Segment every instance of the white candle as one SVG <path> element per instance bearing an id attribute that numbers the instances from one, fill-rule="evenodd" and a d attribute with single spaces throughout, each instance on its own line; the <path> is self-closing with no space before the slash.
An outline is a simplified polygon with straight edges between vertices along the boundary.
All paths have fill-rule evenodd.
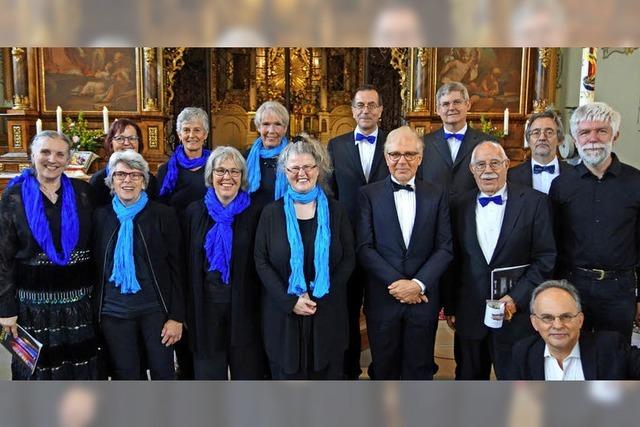
<path id="1" fill-rule="evenodd" d="M 62 108 L 59 106 L 57 106 L 56 113 L 56 117 L 57 131 L 58 133 L 62 133 Z"/>
<path id="2" fill-rule="evenodd" d="M 103 113 L 103 121 L 104 133 L 107 134 L 109 130 L 109 112 L 106 106 L 104 106 L 102 111 Z"/>
<path id="3" fill-rule="evenodd" d="M 36 134 L 40 134 L 38 133 L 42 132 L 42 122 L 40 118 L 36 120 Z"/>
<path id="4" fill-rule="evenodd" d="M 508 130 L 509 124 L 509 109 L 505 107 L 504 114 L 503 132 L 505 136 L 509 134 L 509 128 Z"/>

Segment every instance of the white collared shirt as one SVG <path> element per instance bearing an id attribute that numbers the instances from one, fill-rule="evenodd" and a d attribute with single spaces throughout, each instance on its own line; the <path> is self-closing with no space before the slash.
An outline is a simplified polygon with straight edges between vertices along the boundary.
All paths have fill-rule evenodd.
<path id="1" fill-rule="evenodd" d="M 361 164 L 362 169 L 367 182 L 369 181 L 370 174 L 376 145 L 378 140 L 377 138 L 379 129 L 377 127 L 371 134 L 366 134 L 357 126 L 354 132 L 354 141 L 357 133 L 369 136 L 370 135 L 374 136 L 376 139 L 375 143 L 372 144 L 364 140 L 354 142 L 358 147 Z"/>
<path id="2" fill-rule="evenodd" d="M 462 142 L 457 139 L 453 137 L 447 139 L 447 142 L 449 146 L 451 155 L 452 156 L 452 160 L 454 163 L 456 158 Z M 452 133 L 465 135 L 467 130 L 468 126 L 466 123 L 465 125 L 460 131 L 454 132 Z M 447 131 L 445 130 L 445 132 L 449 132 Z"/>
<path id="3" fill-rule="evenodd" d="M 542 192 L 548 194 L 552 182 L 555 178 L 559 176 L 560 172 L 559 162 L 557 157 L 547 165 L 544 165 L 535 161 L 532 157 L 531 161 L 532 183 L 534 189 Z M 539 174 L 534 174 L 533 171 L 534 165 L 545 166 L 551 165 L 555 165 L 555 172 L 552 174 L 545 171 Z"/>
<path id="4" fill-rule="evenodd" d="M 498 205 L 492 202 L 482 208 L 478 200 L 476 203 L 476 225 L 478 241 L 484 255 L 487 263 L 490 263 L 494 251 L 500 234 L 503 219 L 507 200 L 507 184 L 491 197 L 501 195 L 503 201 L 502 205 Z M 481 192 L 478 197 L 490 197 Z"/>
<path id="5" fill-rule="evenodd" d="M 408 249 L 415 221 L 416 209 L 415 177 L 406 183 L 412 187 L 413 187 L 414 191 L 408 191 L 404 190 L 394 191 L 394 200 L 398 219 L 400 226 L 405 247 Z M 424 283 L 414 277 L 412 280 L 416 282 L 420 287 L 423 294 L 426 288 Z M 392 175 L 391 180 L 399 184 L 397 180 Z"/>
<path id="6" fill-rule="evenodd" d="M 585 379 L 582 367 L 579 344 L 577 342 L 570 354 L 562 361 L 562 367 L 559 365 L 557 359 L 551 355 L 548 347 L 545 343 L 544 358 L 544 362 L 545 380 L 552 381 L 584 381 Z"/>

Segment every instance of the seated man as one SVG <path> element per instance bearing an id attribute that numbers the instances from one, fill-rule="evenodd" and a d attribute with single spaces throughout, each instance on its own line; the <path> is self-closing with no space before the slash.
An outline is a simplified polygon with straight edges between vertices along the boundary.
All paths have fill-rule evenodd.
<path id="1" fill-rule="evenodd" d="M 513 348 L 513 379 L 532 380 L 619 380 L 640 378 L 640 349 L 628 345 L 617 332 L 604 331 L 593 333 L 580 333 L 584 318 L 579 297 L 575 287 L 566 281 L 549 280 L 541 284 L 533 291 L 530 306 L 532 326 L 540 334 L 522 339 Z"/>

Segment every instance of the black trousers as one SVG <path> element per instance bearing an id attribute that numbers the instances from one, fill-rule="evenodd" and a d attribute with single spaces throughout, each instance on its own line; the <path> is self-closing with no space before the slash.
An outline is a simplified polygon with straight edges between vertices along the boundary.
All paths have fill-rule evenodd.
<path id="1" fill-rule="evenodd" d="M 584 319 L 583 330 L 597 331 L 602 330 L 617 331 L 630 343 L 636 311 L 636 276 L 634 271 L 630 271 L 615 278 L 602 280 L 597 280 L 577 272 L 566 273 L 566 278 L 575 286 L 580 294 Z"/>
<path id="2" fill-rule="evenodd" d="M 394 309 L 383 312 L 379 309 L 371 308 L 367 310 L 367 327 L 372 359 L 372 366 L 370 370 L 371 379 L 378 380 L 431 380 L 436 370 L 434 363 L 434 334 L 437 326 L 439 307 L 438 297 L 433 297 L 426 303 L 411 305 L 398 303 Z"/>
<path id="3" fill-rule="evenodd" d="M 272 379 L 277 380 L 339 380 L 343 379 L 343 369 L 344 363 L 342 355 L 335 360 L 331 362 L 324 368 L 320 370 L 301 370 L 293 374 L 286 373 L 277 363 L 272 362 L 270 363 Z"/>
<path id="4" fill-rule="evenodd" d="M 231 380 L 262 380 L 266 378 L 267 365 L 265 351 L 258 333 L 256 333 L 256 340 L 250 344 L 239 346 L 233 346 L 231 342 L 232 331 L 231 314 L 231 302 L 221 303 L 205 298 L 205 319 L 207 343 L 196 343 L 198 348 L 208 345 L 206 349 L 195 351 L 193 361 L 195 380 L 228 380 L 230 370 Z"/>
<path id="5" fill-rule="evenodd" d="M 360 317 L 363 299 L 365 272 L 357 262 L 356 267 L 347 284 L 347 303 L 348 311 L 349 339 L 348 346 L 344 354 L 344 379 L 351 380 L 357 380 L 362 372 L 360 365 L 361 347 L 360 324 Z"/>
<path id="6" fill-rule="evenodd" d="M 110 359 L 114 380 L 139 380 L 141 376 L 141 359 L 140 354 L 143 348 L 147 357 L 147 364 L 153 380 L 172 380 L 175 376 L 173 358 L 173 346 L 167 347 L 161 343 L 161 331 L 167 319 L 165 314 L 161 312 L 157 312 L 130 319 L 124 319 L 103 315 L 100 325 Z"/>

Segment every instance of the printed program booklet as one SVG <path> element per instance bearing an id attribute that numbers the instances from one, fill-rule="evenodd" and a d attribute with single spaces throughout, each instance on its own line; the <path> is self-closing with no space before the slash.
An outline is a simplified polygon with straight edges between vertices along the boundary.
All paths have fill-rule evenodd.
<path id="1" fill-rule="evenodd" d="M 32 374 L 34 371 L 43 345 L 38 341 L 19 325 L 18 326 L 18 337 L 16 338 L 11 334 L 0 328 L 0 341 L 5 348 L 13 355 L 15 356 L 31 369 Z"/>
<path id="2" fill-rule="evenodd" d="M 515 285 L 530 264 L 493 269 L 491 273 L 491 287 L 490 291 L 491 299 L 498 300 L 508 294 Z"/>

